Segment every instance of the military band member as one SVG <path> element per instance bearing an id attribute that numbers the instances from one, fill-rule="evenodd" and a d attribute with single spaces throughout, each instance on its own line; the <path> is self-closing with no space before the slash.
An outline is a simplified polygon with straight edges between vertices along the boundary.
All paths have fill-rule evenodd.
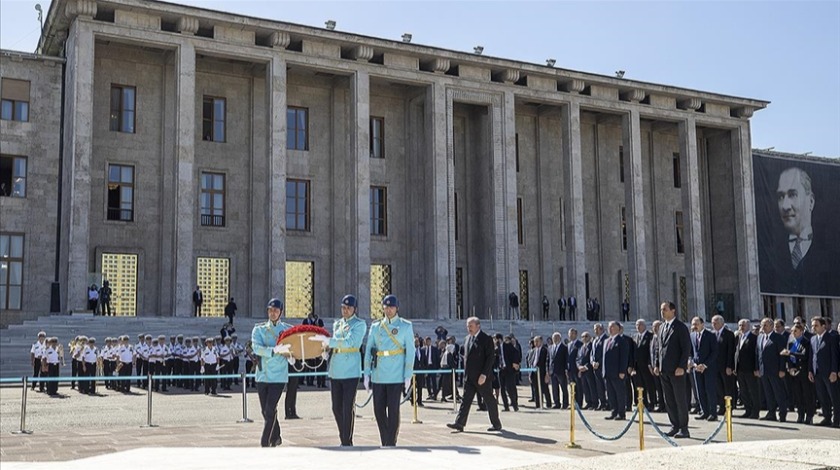
<path id="1" fill-rule="evenodd" d="M 68 351 L 71 357 L 71 377 L 77 377 L 81 375 L 81 366 L 80 355 L 84 346 L 83 337 L 79 335 L 74 338 L 68 345 Z M 71 389 L 76 389 L 76 381 L 71 381 Z M 79 391 L 83 391 L 83 382 L 79 382 Z M 86 338 L 84 340 L 86 343 Z"/>
<path id="2" fill-rule="evenodd" d="M 190 375 L 200 375 L 201 367 L 200 360 L 204 341 L 195 335 L 192 340 L 192 344 L 195 349 L 195 353 L 190 360 Z M 202 379 L 194 379 L 192 391 L 198 391 L 198 389 L 203 383 Z"/>
<path id="3" fill-rule="evenodd" d="M 331 383 L 332 410 L 339 430 L 341 446 L 352 446 L 355 411 L 355 400 L 359 379 L 361 375 L 361 358 L 360 349 L 367 329 L 365 322 L 357 317 L 356 312 L 357 302 L 354 295 L 345 295 L 341 302 L 341 318 L 333 322 L 333 333 L 331 338 L 321 335 L 313 335 L 309 340 L 322 341 L 325 350 L 331 353 L 328 372 Z"/>
<path id="4" fill-rule="evenodd" d="M 413 324 L 397 315 L 399 304 L 397 297 L 393 295 L 386 295 L 382 301 L 385 317 L 371 324 L 364 356 L 364 389 L 369 390 L 372 381 L 373 387 L 373 401 L 374 411 L 380 434 L 381 445 L 387 447 L 396 446 L 400 418 L 399 407 L 403 392 L 410 390 L 415 354 Z"/>
<path id="5" fill-rule="evenodd" d="M 33 368 L 33 378 L 41 376 L 41 364 L 45 354 L 46 344 L 46 334 L 44 331 L 40 331 L 37 336 L 37 340 L 32 345 L 30 349 L 30 354 L 31 364 Z M 39 391 L 44 393 L 44 382 L 39 382 Z M 36 381 L 33 380 L 32 385 L 32 390 L 35 390 L 36 386 Z"/>
<path id="6" fill-rule="evenodd" d="M 262 447 L 273 447 L 282 444 L 281 430 L 277 418 L 277 406 L 288 380 L 288 367 L 290 358 L 290 346 L 284 344 L 278 345 L 277 340 L 280 334 L 292 326 L 279 320 L 283 312 L 283 302 L 273 297 L 268 303 L 267 308 L 268 321 L 255 324 L 252 331 L 251 342 L 253 351 L 260 359 L 256 371 L 256 382 L 264 424 L 260 443 Z"/>
<path id="7" fill-rule="evenodd" d="M 78 375 L 85 377 L 95 377 L 96 373 L 98 356 L 98 349 L 96 346 L 96 339 L 92 337 L 88 339 L 88 344 L 84 346 L 81 357 L 82 361 L 82 372 Z M 93 379 L 88 381 L 80 382 L 80 389 L 82 384 L 85 384 L 84 393 L 91 395 L 96 395 L 96 383 Z"/>
<path id="8" fill-rule="evenodd" d="M 193 338 L 185 338 L 184 348 L 182 349 L 183 365 L 182 373 L 185 375 L 197 375 L 199 369 L 195 367 L 199 360 L 198 357 L 199 353 L 197 344 L 194 344 Z M 183 383 L 183 387 L 191 391 L 198 391 L 198 379 L 185 379 Z"/>
<path id="9" fill-rule="evenodd" d="M 226 336 L 219 348 L 219 373 L 222 374 L 228 375 L 232 373 L 233 352 L 231 347 L 232 339 L 230 336 Z M 228 378 L 223 378 L 221 381 L 222 389 L 227 391 L 231 390 L 232 379 Z"/>
<path id="10" fill-rule="evenodd" d="M 206 376 L 216 375 L 217 371 L 216 365 L 217 366 L 218 359 L 213 337 L 205 339 L 205 347 L 202 351 L 201 358 L 201 364 L 203 368 L 203 374 Z M 204 381 L 205 395 L 217 395 L 216 388 L 216 378 L 205 378 Z"/>
<path id="11" fill-rule="evenodd" d="M 256 366 L 259 362 L 259 358 L 253 351 L 252 344 L 249 339 L 245 344 L 244 351 L 246 360 L 245 365 L 245 370 L 246 374 L 254 374 Z M 246 377 L 246 387 L 255 387 L 255 379 L 250 377 Z"/>
<path id="12" fill-rule="evenodd" d="M 165 340 L 166 339 L 164 335 L 160 335 L 157 339 L 152 339 L 152 347 L 150 351 L 150 362 L 154 361 L 150 368 L 150 372 L 154 375 L 159 377 L 166 375 L 165 363 L 167 352 Z M 153 382 L 153 388 L 155 392 L 161 391 L 166 392 L 167 388 L 165 380 L 162 378 L 156 378 Z"/>
<path id="13" fill-rule="evenodd" d="M 184 336 L 180 334 L 176 336 L 176 343 L 171 348 L 173 359 L 173 375 L 180 375 L 184 374 L 184 361 L 183 357 L 184 347 Z M 176 380 L 175 384 L 182 388 L 186 388 L 186 380 Z"/>
<path id="14" fill-rule="evenodd" d="M 57 337 L 52 337 L 46 342 L 47 346 L 44 351 L 44 359 L 48 367 L 48 370 L 45 376 L 52 377 L 58 377 L 59 373 L 60 356 L 58 350 L 59 345 Z M 46 384 L 47 393 L 51 396 L 58 396 L 58 382 L 52 381 Z"/>
<path id="15" fill-rule="evenodd" d="M 130 376 L 136 359 L 134 349 L 129 342 L 130 340 L 127 335 L 120 336 L 120 345 L 118 349 L 118 359 L 119 363 L 116 372 L 119 376 L 126 377 Z M 130 393 L 130 380 L 121 380 L 117 382 L 117 389 L 125 393 Z"/>
<path id="16" fill-rule="evenodd" d="M 175 348 L 177 344 L 175 335 L 170 335 L 170 342 L 166 344 L 165 370 L 165 374 L 169 376 L 175 375 Z M 169 386 L 176 387 L 174 382 L 170 377 L 165 381 L 164 385 Z"/>
<path id="17" fill-rule="evenodd" d="M 148 352 L 150 345 L 146 343 L 146 334 L 138 334 L 138 342 L 134 348 L 136 358 L 135 361 L 135 376 L 144 376 L 148 374 Z M 146 387 L 145 381 L 141 379 L 137 379 L 137 386 L 142 388 Z M 148 335 L 149 343 L 151 339 L 151 335 Z"/>
<path id="18" fill-rule="evenodd" d="M 232 351 L 232 361 L 231 365 L 229 369 L 231 374 L 240 374 L 240 358 L 242 355 L 244 350 L 244 346 L 238 342 L 238 335 L 235 333 L 230 336 L 232 339 L 231 347 Z M 241 380 L 237 377 L 232 380 L 235 385 L 239 385 Z"/>

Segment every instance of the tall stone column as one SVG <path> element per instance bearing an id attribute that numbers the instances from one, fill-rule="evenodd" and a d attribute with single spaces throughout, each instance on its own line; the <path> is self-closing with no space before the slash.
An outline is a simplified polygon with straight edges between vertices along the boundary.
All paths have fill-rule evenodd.
<path id="1" fill-rule="evenodd" d="M 287 104 L 287 74 L 286 61 L 275 55 L 267 65 L 266 70 L 267 130 L 267 145 L 268 171 L 266 177 L 267 198 L 268 202 L 265 215 L 267 219 L 268 267 L 269 274 L 265 288 L 269 298 L 277 297 L 283 299 L 285 294 L 286 230 L 285 218 L 286 192 L 285 188 L 287 171 L 287 122 L 286 118 Z M 260 306 L 269 299 L 252 299 L 252 305 Z"/>
<path id="2" fill-rule="evenodd" d="M 197 217 L 196 210 L 198 206 L 196 190 L 198 182 L 195 172 L 195 122 L 196 108 L 195 81 L 196 65 L 194 45 L 190 42 L 183 42 L 178 48 L 176 57 L 176 102 L 175 106 L 176 118 L 175 147 L 176 175 L 175 248 L 175 316 L 192 316 L 192 293 L 196 283 L 194 251 L 194 224 Z"/>
<path id="3" fill-rule="evenodd" d="M 757 248 L 752 156 L 750 130 L 748 121 L 731 131 L 731 143 L 733 166 L 733 181 L 735 214 L 736 220 L 740 220 L 742 229 L 736 231 L 736 237 L 739 269 L 738 276 L 738 283 L 740 287 L 738 304 L 739 314 L 752 317 L 761 311 L 759 288 L 758 263 L 758 252 Z"/>
<path id="4" fill-rule="evenodd" d="M 448 120 L 445 85 L 438 83 L 433 83 L 428 86 L 425 97 L 425 122 L 427 155 L 431 162 L 431 178 L 428 180 L 432 186 L 431 197 L 431 218 L 425 222 L 432 226 L 426 242 L 426 306 L 433 309 L 433 315 L 441 319 L 456 317 L 455 274 L 455 220 L 453 195 L 454 191 L 454 160 L 449 157 L 447 145 L 447 135 L 451 130 L 451 119 Z"/>
<path id="5" fill-rule="evenodd" d="M 585 313 L 585 278 L 586 268 L 583 196 L 580 114 L 580 107 L 578 102 L 572 102 L 562 108 L 563 134 L 563 158 L 565 165 L 564 197 L 569 210 L 566 216 L 566 279 L 564 295 L 568 297 L 574 295 L 578 301 L 578 318 L 582 318 Z"/>
<path id="6" fill-rule="evenodd" d="M 370 307 L 377 306 L 381 299 L 370 299 L 371 286 L 370 273 L 371 260 L 370 251 L 371 237 L 370 214 L 370 77 L 366 71 L 358 71 L 350 78 L 350 135 L 351 151 L 349 156 L 352 162 L 349 182 L 355 189 L 352 216 L 355 221 L 351 229 L 356 240 L 350 248 L 353 257 L 351 264 L 350 274 L 356 273 L 356 281 L 352 287 L 356 289 L 358 302 L 358 311 L 365 312 L 371 311 Z"/>
<path id="7" fill-rule="evenodd" d="M 542 293 L 550 298 L 550 312 L 554 310 L 557 295 L 563 291 L 555 288 L 554 273 L 559 263 L 554 258 L 553 248 L 555 237 L 555 229 L 559 224 L 558 219 L 553 215 L 557 214 L 556 208 L 559 203 L 554 179 L 557 172 L 555 167 L 556 157 L 556 141 L 551 138 L 550 124 L 554 111 L 540 112 L 536 118 L 537 134 L 537 199 L 539 218 L 543 223 L 539 224 L 539 254 L 541 289 Z"/>
<path id="8" fill-rule="evenodd" d="M 517 233 L 517 201 L 516 148 L 515 101 L 514 92 L 505 92 L 502 96 L 501 113 L 494 112 L 493 132 L 494 170 L 496 181 L 495 185 L 496 243 L 497 247 L 503 247 L 500 253 L 497 249 L 496 277 L 497 309 L 494 315 L 507 315 L 508 296 L 511 291 L 517 292 L 521 299 L 522 294 L 519 290 L 519 249 Z M 501 149 L 497 143 L 501 140 Z"/>
<path id="9" fill-rule="evenodd" d="M 626 173 L 625 182 L 625 194 L 626 218 L 628 238 L 627 254 L 628 258 L 628 269 L 630 277 L 630 310 L 639 316 L 647 316 L 652 313 L 650 300 L 651 295 L 647 272 L 647 249 L 644 228 L 645 224 L 643 170 L 642 160 L 640 118 L 638 110 L 634 109 L 622 116 L 623 140 Z"/>
<path id="10" fill-rule="evenodd" d="M 67 153 L 65 161 L 63 200 L 64 213 L 62 217 L 67 236 L 62 238 L 63 250 L 67 255 L 66 286 L 67 290 L 65 311 L 86 310 L 90 254 L 90 227 L 91 169 L 93 130 L 92 126 L 94 82 L 94 36 L 88 19 L 81 16 L 71 23 L 66 45 L 67 67 L 65 82 L 66 119 L 64 123 L 64 133 Z M 98 220 L 105 215 L 98 213 Z M 95 3 L 91 15 L 95 13 Z"/>
<path id="11" fill-rule="evenodd" d="M 706 312 L 705 299 L 704 259 L 700 193 L 700 175 L 698 159 L 696 125 L 696 119 L 692 116 L 678 123 L 678 127 L 680 147 L 680 165 L 685 176 L 682 180 L 682 193 L 683 219 L 685 247 L 685 268 L 687 288 L 687 299 L 689 312 L 685 312 L 687 319 L 697 315 L 704 317 Z"/>

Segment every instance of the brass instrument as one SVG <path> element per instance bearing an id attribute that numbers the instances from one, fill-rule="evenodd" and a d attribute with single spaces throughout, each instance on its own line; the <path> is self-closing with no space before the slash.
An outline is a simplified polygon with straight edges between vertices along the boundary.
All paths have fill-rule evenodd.
<path id="1" fill-rule="evenodd" d="M 61 366 L 66 366 L 63 345 L 59 343 L 57 347 L 57 352 L 61 361 Z"/>

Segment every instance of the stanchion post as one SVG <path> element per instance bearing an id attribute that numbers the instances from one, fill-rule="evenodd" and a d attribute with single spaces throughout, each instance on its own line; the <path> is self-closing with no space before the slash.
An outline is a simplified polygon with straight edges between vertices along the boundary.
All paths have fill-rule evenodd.
<path id="1" fill-rule="evenodd" d="M 637 409 L 639 429 L 639 448 L 641 452 L 645 449 L 644 432 L 644 388 L 640 387 L 637 387 Z"/>
<path id="2" fill-rule="evenodd" d="M 152 383 L 152 376 L 150 372 L 147 376 L 147 424 L 141 427 L 147 428 L 158 427 L 152 423 L 152 396 L 153 392 Z"/>
<path id="3" fill-rule="evenodd" d="M 731 396 L 725 396 L 725 414 L 727 437 L 727 442 L 729 443 L 733 442 L 732 414 L 732 406 L 731 402 L 732 398 Z"/>
<path id="4" fill-rule="evenodd" d="M 241 375 L 242 391 L 242 404 L 243 414 L 242 418 L 236 422 L 240 423 L 250 423 L 254 421 L 248 418 L 247 397 L 247 386 L 246 373 L 242 371 Z"/>
<path id="5" fill-rule="evenodd" d="M 20 430 L 11 432 L 14 434 L 32 434 L 32 431 L 26 429 L 26 409 L 27 399 L 28 383 L 28 379 L 25 375 L 22 379 L 22 386 L 21 409 L 21 413 Z"/>
<path id="6" fill-rule="evenodd" d="M 458 393 L 455 368 L 452 368 L 452 394 L 453 408 L 453 412 L 457 413 L 458 409 L 457 399 Z"/>
<path id="7" fill-rule="evenodd" d="M 413 417 L 412 424 L 422 424 L 418 417 L 418 412 L 417 389 L 417 378 L 416 374 L 412 374 L 412 387 L 413 409 Z"/>
<path id="8" fill-rule="evenodd" d="M 537 391 L 538 395 L 535 400 L 537 409 L 542 409 L 542 378 L 540 372 L 539 366 L 537 366 L 536 369 L 537 386 Z"/>
<path id="9" fill-rule="evenodd" d="M 569 443 L 566 444 L 566 448 L 573 449 L 579 449 L 582 447 L 575 443 L 575 427 L 576 399 L 575 395 L 576 391 L 576 385 L 574 381 L 569 384 L 570 390 L 570 438 Z"/>

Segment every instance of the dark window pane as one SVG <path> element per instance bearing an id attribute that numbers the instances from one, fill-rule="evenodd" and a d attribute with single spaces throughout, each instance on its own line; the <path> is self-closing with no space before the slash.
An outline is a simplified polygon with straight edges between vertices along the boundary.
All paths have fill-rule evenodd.
<path id="1" fill-rule="evenodd" d="M 216 99 L 214 102 L 214 119 L 223 120 L 225 116 L 225 99 Z"/>
<path id="2" fill-rule="evenodd" d="M 123 109 L 133 111 L 135 110 L 135 92 L 134 88 L 130 87 L 123 88 Z"/>
<path id="3" fill-rule="evenodd" d="M 121 168 L 121 182 L 126 183 L 133 183 L 133 167 L 129 166 L 124 166 L 122 167 Z"/>
<path id="4" fill-rule="evenodd" d="M 109 182 L 119 182 L 120 180 L 120 167 L 115 165 L 111 165 L 110 167 L 109 165 Z"/>
<path id="5" fill-rule="evenodd" d="M 3 100 L 0 103 L 0 119 L 7 120 L 12 120 L 13 116 L 13 102 L 8 100 Z"/>
<path id="6" fill-rule="evenodd" d="M 295 219 L 296 221 L 294 214 L 288 214 L 287 212 L 286 217 L 286 225 L 287 229 L 295 229 Z"/>
<path id="7" fill-rule="evenodd" d="M 217 142 L 225 142 L 225 136 L 224 121 L 215 121 L 214 125 L 214 129 L 213 140 Z"/>
<path id="8" fill-rule="evenodd" d="M 286 192 L 287 198 L 292 198 L 295 196 L 296 192 L 296 186 L 295 182 L 287 182 L 286 187 Z"/>
<path id="9" fill-rule="evenodd" d="M 294 147 L 298 150 L 307 150 L 306 145 L 306 131 L 304 130 L 300 130 L 300 128 L 297 132 L 297 138 L 296 147 Z"/>
<path id="10" fill-rule="evenodd" d="M 135 129 L 134 120 L 134 111 L 124 111 L 122 116 L 123 122 L 122 131 L 129 133 L 134 133 Z"/>
<path id="11" fill-rule="evenodd" d="M 213 105 L 211 99 L 205 98 L 203 102 L 203 119 L 209 120 L 213 120 Z"/>
<path id="12" fill-rule="evenodd" d="M 10 245 L 9 252 L 10 258 L 23 258 L 23 237 L 18 235 L 14 237 L 14 235 L 9 237 Z"/>
<path id="13" fill-rule="evenodd" d="M 16 110 L 15 114 L 16 116 L 16 120 L 24 122 L 28 122 L 29 103 L 25 102 L 16 102 Z"/>

